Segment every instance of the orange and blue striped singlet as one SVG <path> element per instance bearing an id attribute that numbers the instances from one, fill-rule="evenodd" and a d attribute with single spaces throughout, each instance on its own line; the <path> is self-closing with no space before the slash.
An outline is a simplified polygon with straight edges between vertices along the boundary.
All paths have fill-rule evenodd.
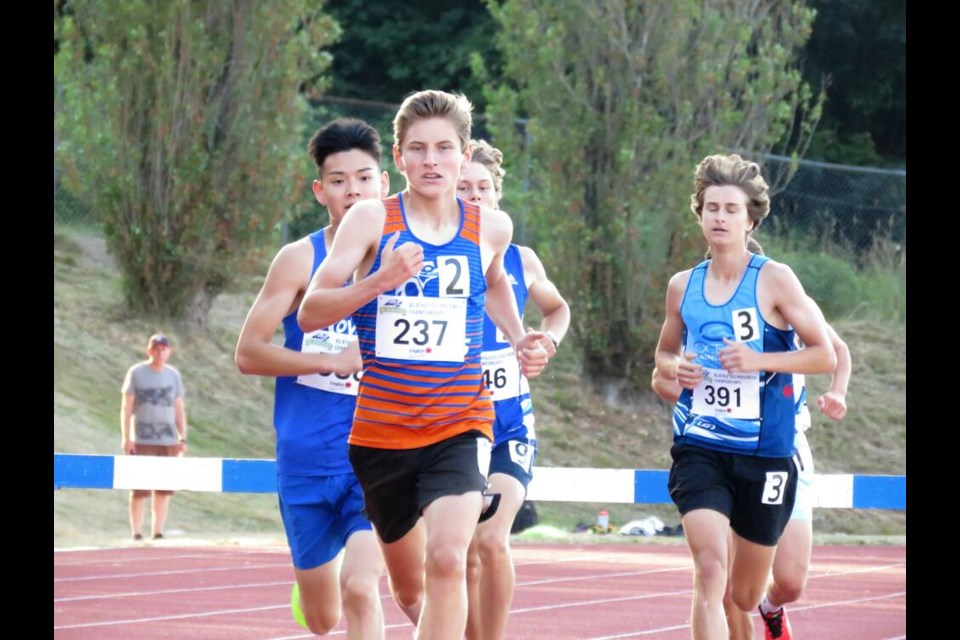
<path id="1" fill-rule="evenodd" d="M 480 255 L 480 208 L 459 199 L 461 223 L 455 238 L 440 247 L 420 240 L 412 233 L 407 222 L 401 193 L 385 199 L 386 216 L 378 252 L 370 273 L 380 269 L 383 247 L 395 232 L 400 231 L 396 247 L 410 240 L 423 246 L 425 263 L 418 275 L 360 308 L 354 315 L 364 366 L 349 444 L 384 449 L 409 449 L 428 446 L 474 429 L 492 439 L 494 412 L 491 398 L 483 383 L 481 357 L 486 283 Z"/>

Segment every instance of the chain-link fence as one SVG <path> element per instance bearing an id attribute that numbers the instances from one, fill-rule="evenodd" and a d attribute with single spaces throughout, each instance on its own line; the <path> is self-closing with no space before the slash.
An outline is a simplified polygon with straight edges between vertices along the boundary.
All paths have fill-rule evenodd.
<path id="1" fill-rule="evenodd" d="M 771 214 L 762 228 L 763 237 L 775 236 L 786 246 L 824 251 L 859 265 L 878 251 L 901 252 L 905 250 L 906 224 L 906 171 L 853 167 L 768 155 L 759 158 L 773 194 Z M 398 191 L 405 183 L 390 160 L 390 146 L 393 140 L 392 121 L 399 104 L 330 97 L 313 102 L 307 135 L 335 117 L 357 117 L 365 120 L 380 130 L 384 149 L 384 167 L 391 173 L 391 191 Z M 97 224 L 96 214 L 59 181 L 55 162 L 54 222 L 72 224 Z M 325 215 L 319 207 L 305 203 L 304 207 L 288 218 L 282 240 L 287 240 L 326 223 Z M 489 138 L 482 116 L 477 115 L 474 125 L 474 138 Z M 313 170 L 307 163 L 305 153 L 305 170 Z"/>
<path id="2" fill-rule="evenodd" d="M 763 227 L 763 235 L 774 235 L 785 243 L 832 253 L 861 265 L 873 258 L 890 259 L 905 251 L 906 227 L 906 171 L 856 167 L 804 160 L 794 161 L 782 156 L 769 155 L 761 158 L 764 174 L 771 186 L 772 197 L 771 214 Z"/>
<path id="3" fill-rule="evenodd" d="M 74 226 L 86 226 L 95 227 L 100 223 L 94 210 L 63 184 L 61 180 L 55 178 L 54 191 L 54 222 Z"/>

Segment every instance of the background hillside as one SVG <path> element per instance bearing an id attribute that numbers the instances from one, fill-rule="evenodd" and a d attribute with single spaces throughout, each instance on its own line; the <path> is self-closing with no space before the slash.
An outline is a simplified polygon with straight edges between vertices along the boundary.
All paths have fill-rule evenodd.
<path id="1" fill-rule="evenodd" d="M 159 330 L 174 338 L 172 364 L 181 370 L 187 389 L 187 409 L 191 429 L 189 456 L 273 458 L 272 379 L 240 376 L 233 365 L 233 350 L 242 321 L 261 281 L 253 278 L 215 300 L 208 331 L 182 334 L 175 327 L 151 323 L 133 316 L 123 305 L 119 276 L 97 233 L 57 226 L 54 231 L 54 452 L 119 454 L 119 389 L 126 368 L 142 358 L 145 337 Z M 819 472 L 906 473 L 906 348 L 905 321 L 832 318 L 832 323 L 852 348 L 854 371 L 848 399 L 849 415 L 840 425 L 816 418 L 811 440 Z M 582 384 L 575 349 L 562 349 L 545 376 L 535 382 L 533 389 L 541 449 L 539 465 L 667 469 L 669 465 L 669 406 L 646 394 L 628 406 L 613 407 Z M 174 500 L 168 527 L 190 537 L 282 534 L 274 496 L 180 493 Z M 54 546 L 121 542 L 128 540 L 125 491 L 54 491 Z M 605 505 L 562 503 L 539 503 L 541 521 L 569 530 L 579 521 L 593 522 L 599 508 L 609 509 L 613 523 L 655 514 L 670 525 L 679 521 L 672 505 Z M 868 535 L 906 535 L 905 512 L 819 510 L 815 515 L 815 528 L 821 532 Z M 810 379 L 811 393 L 821 393 L 829 380 L 823 376 Z"/>

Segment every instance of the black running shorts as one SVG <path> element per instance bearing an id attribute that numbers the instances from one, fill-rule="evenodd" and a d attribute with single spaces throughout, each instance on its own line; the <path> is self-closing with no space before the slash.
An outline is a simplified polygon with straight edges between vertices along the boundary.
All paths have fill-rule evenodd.
<path id="1" fill-rule="evenodd" d="M 482 492 L 485 488 L 489 469 L 491 444 L 488 438 L 477 431 L 470 431 L 437 443 L 416 449 L 383 449 L 349 445 L 349 457 L 364 494 L 365 510 L 381 539 L 388 544 L 399 540 L 414 527 L 424 508 L 439 497 L 450 495 L 460 495 L 472 491 Z"/>

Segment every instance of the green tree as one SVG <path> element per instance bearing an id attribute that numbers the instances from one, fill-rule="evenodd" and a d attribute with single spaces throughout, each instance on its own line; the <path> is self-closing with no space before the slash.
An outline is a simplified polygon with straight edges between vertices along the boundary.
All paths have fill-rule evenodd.
<path id="1" fill-rule="evenodd" d="M 826 82 L 828 96 L 824 109 L 823 119 L 810 146 L 810 156 L 831 162 L 871 166 L 890 165 L 904 167 L 906 162 L 906 3 L 902 0 L 813 0 L 811 4 L 818 11 L 812 34 L 804 52 L 804 76 L 813 84 Z"/>
<path id="2" fill-rule="evenodd" d="M 470 54 L 479 52 L 491 63 L 495 57 L 493 38 L 495 25 L 480 0 L 425 0 L 401 3 L 365 0 L 343 0 L 328 7 L 331 15 L 346 27 L 344 36 L 331 50 L 336 62 L 333 72 L 332 95 L 398 104 L 410 93 L 424 88 L 463 92 L 482 110 L 482 85 L 471 75 Z"/>
<path id="3" fill-rule="evenodd" d="M 212 300 L 268 246 L 285 208 L 302 197 L 304 93 L 323 89 L 331 57 L 322 50 L 338 37 L 338 25 L 321 11 L 322 3 L 305 0 L 263 3 L 246 0 L 174 0 L 156 3 L 145 0 L 86 0 L 55 11 L 55 156 L 65 182 L 91 203 L 101 215 L 109 248 L 121 266 L 126 301 L 139 312 L 186 319 L 188 326 L 205 324 Z"/>
<path id="4" fill-rule="evenodd" d="M 525 221 L 527 240 L 534 244 L 573 309 L 572 329 L 582 347 L 585 373 L 594 385 L 609 392 L 620 386 L 646 386 L 663 315 L 664 292 L 669 275 L 696 262 L 705 246 L 688 205 L 696 163 L 706 154 L 736 150 L 746 154 L 769 150 L 776 140 L 808 138 L 820 104 L 802 82 L 794 58 L 808 38 L 814 14 L 804 3 L 757 0 L 748 3 L 707 0 L 646 1 L 612 0 L 491 0 L 488 7 L 501 29 L 496 39 L 503 59 L 503 84 L 488 91 L 488 122 L 511 167 L 529 167 L 530 192 L 504 207 Z M 525 136 L 515 136 L 517 116 L 528 117 Z M 514 177 L 526 178 L 524 170 L 509 169 Z"/>

